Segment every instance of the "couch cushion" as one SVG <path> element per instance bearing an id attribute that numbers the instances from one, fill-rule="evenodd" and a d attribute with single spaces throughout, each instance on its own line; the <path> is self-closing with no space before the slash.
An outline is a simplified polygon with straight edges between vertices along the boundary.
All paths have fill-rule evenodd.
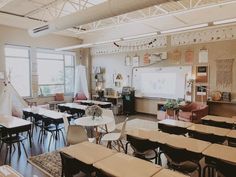
<path id="1" fill-rule="evenodd" d="M 82 92 L 78 93 L 77 93 L 74 99 L 75 100 L 87 100 L 87 98 L 84 93 L 80 93 Z"/>
<path id="2" fill-rule="evenodd" d="M 184 112 L 180 111 L 179 113 L 179 117 L 180 117 L 187 119 L 191 119 L 189 118 L 193 115 L 192 114 L 191 112 Z"/>
<path id="3" fill-rule="evenodd" d="M 56 93 L 55 96 L 55 101 L 64 101 L 64 93 Z"/>

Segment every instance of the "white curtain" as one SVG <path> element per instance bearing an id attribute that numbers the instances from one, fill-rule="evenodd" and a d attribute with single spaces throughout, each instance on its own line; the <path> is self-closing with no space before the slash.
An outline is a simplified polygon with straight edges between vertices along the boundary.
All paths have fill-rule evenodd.
<path id="1" fill-rule="evenodd" d="M 77 93 L 81 92 L 84 93 L 85 96 L 89 99 L 90 97 L 88 89 L 88 85 L 86 71 L 86 67 L 82 65 L 77 65 L 75 71 L 75 81 L 74 96 Z"/>

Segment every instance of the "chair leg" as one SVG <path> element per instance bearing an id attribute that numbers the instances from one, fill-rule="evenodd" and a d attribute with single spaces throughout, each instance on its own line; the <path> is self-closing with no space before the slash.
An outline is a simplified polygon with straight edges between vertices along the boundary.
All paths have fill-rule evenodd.
<path id="1" fill-rule="evenodd" d="M 201 165 L 198 163 L 197 162 L 198 168 L 198 176 L 201 177 L 202 176 L 201 172 L 202 173 Z"/>
<path id="2" fill-rule="evenodd" d="M 119 140 L 121 147 L 125 153 L 125 149 L 124 145 L 121 140 Z"/>
<path id="3" fill-rule="evenodd" d="M 8 148 L 9 148 L 7 144 L 6 145 L 6 152 L 7 150 L 5 157 L 4 164 L 6 164 L 8 153 Z"/>
<path id="4" fill-rule="evenodd" d="M 54 135 L 53 131 L 52 133 L 51 131 L 51 136 L 49 141 L 48 150 L 49 151 L 50 150 L 50 146 L 52 138 Z"/>
<path id="5" fill-rule="evenodd" d="M 118 152 L 120 152 L 120 145 L 119 141 L 116 141 L 118 146 Z"/>
<path id="6" fill-rule="evenodd" d="M 25 153 L 25 154 L 28 159 L 28 154 L 27 153 L 23 142 L 21 140 L 20 144 L 21 143 Z"/>

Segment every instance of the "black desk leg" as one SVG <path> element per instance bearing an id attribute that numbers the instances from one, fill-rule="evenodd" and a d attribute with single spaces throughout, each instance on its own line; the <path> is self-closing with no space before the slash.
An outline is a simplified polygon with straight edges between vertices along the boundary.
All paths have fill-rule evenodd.
<path id="1" fill-rule="evenodd" d="M 31 149 L 32 147 L 32 141 L 31 130 L 28 130 L 28 135 L 30 146 Z"/>

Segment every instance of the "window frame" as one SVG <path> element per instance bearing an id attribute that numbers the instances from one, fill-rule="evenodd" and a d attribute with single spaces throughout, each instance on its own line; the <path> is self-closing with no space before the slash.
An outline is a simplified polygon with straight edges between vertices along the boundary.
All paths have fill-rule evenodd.
<path id="1" fill-rule="evenodd" d="M 66 92 L 66 76 L 65 72 L 66 68 L 73 68 L 74 70 L 75 71 L 76 63 L 76 54 L 75 52 L 63 51 L 56 51 L 52 49 L 47 49 L 37 48 L 36 51 L 36 59 L 38 64 L 38 60 L 42 60 L 61 61 L 63 62 L 63 73 L 64 75 L 63 84 L 39 84 L 38 82 L 38 88 L 39 90 L 40 86 L 50 86 L 63 85 L 64 91 L 64 95 L 73 95 L 73 92 Z M 37 53 L 44 53 L 55 54 L 59 54 L 63 56 L 62 59 L 45 58 L 39 58 L 37 57 Z M 67 55 L 71 55 L 73 58 L 73 66 L 66 66 L 65 63 L 65 56 Z M 75 73 L 74 71 L 73 76 L 73 82 L 75 85 Z M 54 93 L 52 94 L 45 95 L 48 96 L 53 96 L 56 94 Z M 39 77 L 39 74 L 38 75 Z"/>
<path id="2" fill-rule="evenodd" d="M 19 95 L 24 98 L 28 98 L 32 97 L 32 65 L 31 52 L 31 48 L 30 46 L 20 45 L 5 43 L 4 46 L 4 54 L 5 66 L 5 70 L 7 73 L 7 68 L 6 64 L 7 62 L 7 58 L 13 58 L 17 59 L 17 58 L 21 60 L 22 59 L 26 59 L 28 60 L 29 68 L 29 95 L 27 96 L 23 96 Z M 10 48 L 23 49 L 27 49 L 28 53 L 28 59 L 27 57 L 23 57 L 11 56 L 6 54 L 5 50 L 8 46 Z"/>

